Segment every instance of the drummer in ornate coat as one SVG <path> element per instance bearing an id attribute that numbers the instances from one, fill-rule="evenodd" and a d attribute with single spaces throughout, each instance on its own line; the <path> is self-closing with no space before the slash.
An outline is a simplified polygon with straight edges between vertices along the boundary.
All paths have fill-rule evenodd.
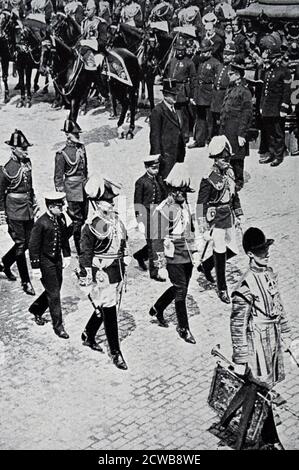
<path id="1" fill-rule="evenodd" d="M 146 173 L 137 180 L 135 184 L 134 201 L 135 216 L 138 224 L 139 231 L 145 235 L 146 241 L 146 245 L 135 253 L 133 256 L 137 261 L 140 267 L 145 271 L 148 269 L 144 261 L 149 260 L 149 269 L 151 279 L 162 282 L 166 280 L 158 274 L 158 269 L 154 264 L 155 255 L 153 251 L 152 236 L 153 227 L 152 226 L 152 219 L 153 213 L 157 206 L 165 199 L 167 191 L 164 183 L 159 173 L 159 167 L 160 155 L 150 155 L 145 158 L 144 162 Z"/>
<path id="2" fill-rule="evenodd" d="M 0 272 L 2 271 L 11 282 L 17 279 L 11 271 L 11 266 L 16 262 L 21 279 L 22 286 L 25 293 L 31 295 L 36 295 L 31 284 L 26 259 L 25 253 L 28 247 L 30 235 L 34 222 L 34 217 L 38 211 L 38 207 L 32 184 L 32 167 L 30 159 L 28 157 L 28 147 L 32 145 L 28 141 L 22 132 L 16 129 L 12 134 L 10 140 L 5 142 L 11 147 L 12 154 L 8 162 L 2 167 L 0 167 L 0 222 L 5 223 L 7 220 L 8 231 L 14 243 L 13 247 L 4 255 L 0 264 Z"/>
<path id="3" fill-rule="evenodd" d="M 249 259 L 249 268 L 242 277 L 232 295 L 233 300 L 230 324 L 233 353 L 233 360 L 236 365 L 234 371 L 243 376 L 245 383 L 250 384 L 251 390 L 251 395 L 243 407 L 243 422 L 239 429 L 237 448 L 242 448 L 245 440 L 250 416 L 250 407 L 254 406 L 254 395 L 258 391 L 265 395 L 277 384 L 285 379 L 283 356 L 283 351 L 292 350 L 292 333 L 286 317 L 286 313 L 282 303 L 277 280 L 277 275 L 269 265 L 269 251 L 274 239 L 268 239 L 260 228 L 250 227 L 243 235 L 243 248 Z M 284 450 L 279 440 L 273 416 L 272 406 L 270 405 L 267 418 L 264 423 L 261 434 L 261 442 L 257 443 L 257 447 L 269 450 Z M 232 416 L 235 410 L 232 403 L 222 420 L 222 424 Z"/>
<path id="4" fill-rule="evenodd" d="M 67 119 L 64 124 L 63 130 L 66 134 L 67 140 L 65 147 L 56 153 L 55 161 L 54 180 L 55 187 L 57 191 L 65 192 L 68 205 L 68 216 L 72 219 L 72 223 L 68 228 L 69 237 L 73 236 L 75 245 L 78 255 L 80 254 L 80 245 L 81 229 L 87 217 L 88 209 L 88 202 L 84 188 L 87 178 L 88 173 L 86 151 L 84 145 L 80 140 L 80 127 Z"/>
<path id="5" fill-rule="evenodd" d="M 248 88 L 243 81 L 245 71 L 244 67 L 238 64 L 232 63 L 228 72 L 230 84 L 225 95 L 220 115 L 220 126 L 219 133 L 225 135 L 228 139 L 232 147 L 232 155 L 230 163 L 235 173 L 235 178 L 236 190 L 239 191 L 244 186 L 244 160 L 246 155 L 249 155 L 249 143 L 247 139 L 247 134 L 251 124 L 253 115 L 253 111 L 252 96 Z"/>
<path id="6" fill-rule="evenodd" d="M 161 155 L 160 162 L 160 167 L 159 174 L 164 178 L 166 178 L 176 162 L 183 162 L 185 157 L 185 145 L 182 126 L 180 122 L 174 106 L 176 102 L 177 90 L 177 85 L 176 80 L 170 79 L 165 79 L 163 82 L 163 94 L 164 98 L 162 102 L 158 103 L 153 110 L 150 117 L 150 155 Z"/>

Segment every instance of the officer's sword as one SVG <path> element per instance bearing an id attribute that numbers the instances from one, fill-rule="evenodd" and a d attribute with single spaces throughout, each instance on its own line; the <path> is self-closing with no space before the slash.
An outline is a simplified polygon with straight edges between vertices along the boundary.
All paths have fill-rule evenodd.
<path id="1" fill-rule="evenodd" d="M 98 316 L 101 317 L 103 316 L 103 313 L 101 307 L 97 306 L 92 298 L 90 292 L 87 296 L 94 309 L 95 312 L 97 312 Z M 74 272 L 78 279 L 80 279 L 80 276 L 77 270 L 74 270 Z"/>

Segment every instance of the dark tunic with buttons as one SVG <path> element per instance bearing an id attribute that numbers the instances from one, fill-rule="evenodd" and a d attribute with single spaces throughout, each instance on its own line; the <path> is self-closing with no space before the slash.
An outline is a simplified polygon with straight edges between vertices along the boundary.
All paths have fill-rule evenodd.
<path id="1" fill-rule="evenodd" d="M 33 209 L 35 201 L 34 192 L 32 186 L 32 170 L 30 158 L 26 158 L 23 162 L 16 158 L 13 155 L 3 168 L 0 166 L 0 211 L 5 211 L 8 219 L 13 220 L 24 221 L 33 220 Z"/>
<path id="2" fill-rule="evenodd" d="M 47 213 L 45 213 L 36 221 L 32 230 L 29 245 L 29 252 L 32 268 L 42 268 L 45 261 L 51 261 L 54 263 L 61 258 L 61 251 L 64 257 L 69 257 L 71 254 L 66 229 L 66 224 L 65 217 L 63 216 L 53 218 Z"/>
<path id="3" fill-rule="evenodd" d="M 216 58 L 212 57 L 204 61 L 199 62 L 195 83 L 194 98 L 196 105 L 201 106 L 205 106 L 209 107 L 211 104 L 212 96 L 212 92 L 214 81 L 220 67 L 220 62 Z"/>
<path id="4" fill-rule="evenodd" d="M 260 107 L 262 111 L 262 117 L 279 117 L 281 112 L 287 113 L 290 105 L 291 89 L 291 85 L 292 79 L 291 74 L 288 68 L 278 64 L 273 65 L 266 72 L 264 78 Z"/>
<path id="5" fill-rule="evenodd" d="M 221 110 L 220 119 L 220 127 L 219 134 L 227 137 L 232 147 L 232 159 L 244 159 L 248 150 L 246 145 L 240 147 L 238 141 L 238 136 L 246 138 L 247 133 L 250 127 L 253 115 L 252 96 L 248 88 L 242 84 L 230 86 L 227 90 Z"/>
<path id="6" fill-rule="evenodd" d="M 216 113 L 220 113 L 226 92 L 229 85 L 229 78 L 228 74 L 229 68 L 229 64 L 223 65 L 219 69 L 217 74 L 215 78 L 214 85 L 212 92 L 211 112 Z"/>
<path id="7" fill-rule="evenodd" d="M 177 79 L 177 90 L 176 103 L 185 103 L 189 101 L 189 99 L 193 97 L 195 84 L 196 72 L 194 62 L 190 58 L 184 57 L 183 59 L 179 59 L 175 57 L 173 57 L 170 62 L 166 69 L 164 76 L 166 78 Z"/>
<path id="8" fill-rule="evenodd" d="M 84 145 L 78 145 L 73 143 L 67 142 L 66 146 L 60 151 L 56 153 L 55 162 L 54 182 L 56 190 L 62 192 L 66 192 L 66 198 L 68 202 L 82 202 L 85 198 L 84 186 L 87 179 L 87 162 L 86 153 Z"/>

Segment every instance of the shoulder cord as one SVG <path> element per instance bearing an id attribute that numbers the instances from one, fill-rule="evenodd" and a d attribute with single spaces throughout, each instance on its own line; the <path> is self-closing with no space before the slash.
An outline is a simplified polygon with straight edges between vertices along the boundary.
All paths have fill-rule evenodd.
<path id="1" fill-rule="evenodd" d="M 10 184 L 8 189 L 12 190 L 17 188 L 21 182 L 25 169 L 21 166 L 16 175 L 12 176 L 11 176 L 6 172 L 4 168 L 2 168 L 2 170 L 7 179 L 9 180 Z"/>
<path id="2" fill-rule="evenodd" d="M 71 176 L 75 174 L 79 166 L 81 157 L 82 155 L 83 157 L 83 152 L 80 156 L 80 149 L 76 149 L 76 158 L 75 162 L 72 162 L 67 154 L 64 150 L 60 150 L 63 155 L 67 163 L 71 168 L 66 172 L 64 173 L 68 176 Z"/>

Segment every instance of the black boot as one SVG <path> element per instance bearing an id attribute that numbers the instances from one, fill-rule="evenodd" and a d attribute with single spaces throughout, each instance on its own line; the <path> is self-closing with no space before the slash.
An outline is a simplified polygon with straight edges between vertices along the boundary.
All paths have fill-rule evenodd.
<path id="1" fill-rule="evenodd" d="M 228 295 L 226 281 L 226 253 L 218 253 L 214 251 L 214 258 L 216 274 L 217 281 L 218 297 L 225 303 L 230 303 L 230 299 Z"/>
<path id="2" fill-rule="evenodd" d="M 99 316 L 95 310 L 86 325 L 84 330 L 82 334 L 81 333 L 81 338 L 83 342 L 83 345 L 87 346 L 94 350 L 101 352 L 104 352 L 102 348 L 98 342 L 96 341 L 95 337 L 103 321 L 103 315 Z"/>
<path id="3" fill-rule="evenodd" d="M 189 343 L 194 344 L 197 342 L 190 331 L 189 326 L 186 305 L 186 301 L 184 300 L 177 300 L 179 301 L 175 301 L 175 306 L 177 318 L 178 325 L 177 327 L 177 331 L 180 337 L 185 341 Z"/>
<path id="4" fill-rule="evenodd" d="M 211 283 L 215 283 L 215 280 L 211 273 L 211 272 L 214 267 L 214 257 L 212 256 L 201 262 L 201 263 L 197 268 L 198 272 L 199 272 L 203 273 L 207 281 Z"/>
<path id="5" fill-rule="evenodd" d="M 26 259 L 25 253 L 20 254 L 16 256 L 16 261 L 19 272 L 21 279 L 22 287 L 25 293 L 29 295 L 35 295 L 35 292 L 30 280 Z"/>
<path id="6" fill-rule="evenodd" d="M 152 316 L 156 316 L 158 321 L 159 326 L 166 327 L 168 327 L 168 325 L 164 318 L 163 313 L 170 303 L 174 300 L 175 296 L 175 289 L 172 285 L 163 293 L 150 310 L 149 314 Z"/>
<path id="7" fill-rule="evenodd" d="M 0 260 L 0 272 L 3 272 L 6 276 L 8 280 L 12 281 L 16 281 L 16 276 L 11 272 L 10 267 L 5 267 L 5 266 Z"/>
<path id="8" fill-rule="evenodd" d="M 16 281 L 16 276 L 12 273 L 10 267 L 11 269 L 12 264 L 16 261 L 16 247 L 14 244 L 13 247 L 3 256 L 2 260 L 2 264 L 3 268 L 1 269 L 0 267 L 0 272 L 3 271 L 9 281 Z"/>
<path id="9" fill-rule="evenodd" d="M 154 305 L 150 309 L 149 314 L 152 316 L 156 316 L 157 320 L 158 320 L 158 324 L 159 326 L 167 328 L 168 326 L 168 324 L 164 318 L 163 313 L 164 312 L 158 312 Z"/>
<path id="10" fill-rule="evenodd" d="M 121 353 L 120 349 L 118 333 L 118 329 L 117 316 L 116 306 L 107 308 L 103 308 L 103 314 L 104 324 L 107 340 L 112 358 L 113 362 L 117 368 L 124 370 L 128 368 L 126 363 Z"/>

